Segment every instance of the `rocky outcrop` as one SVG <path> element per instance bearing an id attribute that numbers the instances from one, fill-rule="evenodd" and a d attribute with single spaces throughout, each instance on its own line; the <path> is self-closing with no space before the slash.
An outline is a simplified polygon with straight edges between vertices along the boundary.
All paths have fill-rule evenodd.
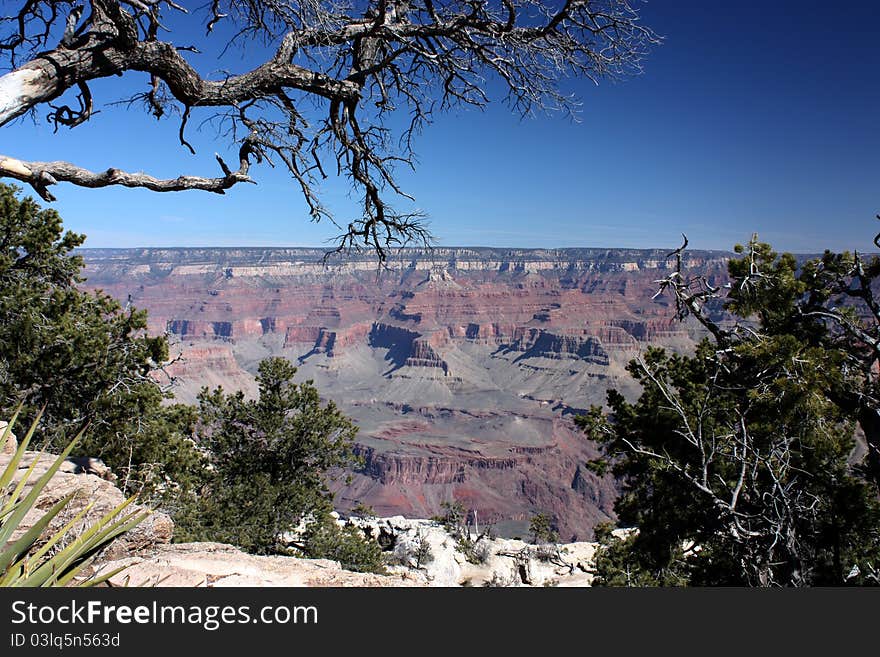
<path id="1" fill-rule="evenodd" d="M 424 586 L 428 582 L 423 574 L 406 572 L 386 576 L 345 571 L 334 561 L 249 555 L 230 545 L 211 543 L 172 544 L 173 523 L 167 515 L 154 511 L 136 527 L 116 539 L 82 572 L 82 576 L 99 575 L 125 568 L 108 580 L 110 586 L 372 586 Z M 84 516 L 69 527 L 70 535 L 77 535 L 125 500 L 124 495 L 115 484 L 115 476 L 100 460 L 91 458 L 73 458 L 65 461 L 60 469 L 49 481 L 11 538 L 14 542 L 32 527 L 48 508 L 72 493 L 72 499 L 45 531 L 45 536 L 51 535 L 84 511 Z M 33 463 L 34 467 L 22 492 L 24 496 L 55 461 L 56 456 L 26 451 L 12 479 L 13 486 L 19 483 Z M 9 455 L 1 455 L 0 472 L 9 464 Z M 139 512 L 147 510 L 136 505 L 129 510 Z"/>
<path id="2" fill-rule="evenodd" d="M 504 470 L 517 467 L 516 458 L 485 458 L 463 455 L 409 455 L 384 453 L 362 445 L 356 445 L 354 451 L 363 461 L 360 472 L 386 485 L 394 484 L 413 487 L 428 485 L 462 483 L 466 481 L 468 469 Z"/>
<path id="3" fill-rule="evenodd" d="M 230 545 L 214 543 L 194 543 L 161 545 L 134 555 L 102 562 L 95 571 L 99 574 L 125 568 L 110 578 L 111 586 L 205 587 L 546 587 L 582 587 L 591 585 L 596 544 L 588 542 L 561 544 L 531 544 L 521 540 L 497 538 L 488 533 L 478 534 L 470 528 L 451 531 L 437 521 L 396 517 L 386 518 L 351 518 L 337 522 L 358 527 L 367 539 L 379 542 L 385 557 L 387 574 L 381 575 L 346 571 L 337 562 L 280 556 L 257 556 L 244 553 Z"/>
<path id="4" fill-rule="evenodd" d="M 441 369 L 444 375 L 449 375 L 449 368 L 448 363 L 441 358 L 434 349 L 428 340 L 422 339 L 416 339 L 411 342 L 410 352 L 408 357 L 404 360 L 404 365 L 410 367 L 433 367 Z"/>
<path id="5" fill-rule="evenodd" d="M 401 587 L 426 586 L 427 580 L 423 574 L 416 572 L 402 572 L 387 576 L 343 570 L 335 561 L 303 559 L 281 556 L 258 556 L 245 553 L 230 545 L 215 543 L 186 543 L 162 546 L 144 553 L 102 563 L 96 574 L 106 573 L 121 568 L 125 569 L 109 579 L 112 586 L 205 587 L 211 588 L 230 587 Z"/>
<path id="6" fill-rule="evenodd" d="M 390 572 L 400 575 L 419 574 L 428 586 L 452 587 L 465 586 L 533 587 L 559 586 L 564 587 L 589 586 L 593 578 L 592 570 L 596 544 L 588 542 L 534 545 L 520 540 L 498 538 L 472 527 L 451 532 L 439 522 L 394 516 L 389 518 L 352 518 L 347 521 L 362 529 L 366 535 L 378 541 L 388 557 Z"/>
<path id="7" fill-rule="evenodd" d="M 249 396 L 256 395 L 257 387 L 253 375 L 242 369 L 237 361 L 231 344 L 213 342 L 180 343 L 172 344 L 170 350 L 174 360 L 161 371 L 155 374 L 161 384 L 173 383 L 177 394 L 186 399 L 195 399 L 202 387 L 206 386 L 212 389 L 220 385 L 227 391 L 242 390 Z"/>
<path id="8" fill-rule="evenodd" d="M 359 323 L 342 329 L 333 329 L 323 326 L 308 326 L 300 325 L 288 326 L 284 339 L 284 348 L 295 348 L 297 344 L 312 344 L 311 349 L 301 358 L 305 359 L 312 355 L 323 354 L 329 357 L 334 357 L 336 348 L 343 348 L 363 342 L 372 329 L 373 323 Z"/>
<path id="9" fill-rule="evenodd" d="M 42 515 L 46 510 L 72 492 L 74 496 L 65 509 L 54 518 L 47 531 L 47 535 L 60 529 L 88 506 L 92 505 L 87 514 L 75 523 L 71 531 L 73 535 L 80 533 L 97 519 L 109 512 L 125 500 L 123 493 L 116 487 L 113 476 L 106 467 L 96 459 L 68 459 L 44 489 L 14 535 L 13 540 L 28 530 Z M 132 530 L 116 539 L 103 553 L 102 559 L 117 559 L 170 543 L 173 531 L 173 523 L 167 515 L 154 511 L 141 523 Z M 36 461 L 36 465 L 24 488 L 24 495 L 49 468 L 57 457 L 37 452 L 25 452 L 13 479 L 14 484 L 20 482 L 30 466 Z M 0 472 L 9 464 L 9 458 L 0 456 Z M 134 506 L 133 511 L 146 510 L 141 507 Z"/>
<path id="10" fill-rule="evenodd" d="M 372 325 L 368 338 L 369 346 L 376 348 L 394 350 L 400 350 L 406 353 L 411 353 L 412 344 L 421 334 L 416 331 L 382 322 L 377 322 Z"/>
<path id="11" fill-rule="evenodd" d="M 516 330 L 513 338 L 508 347 L 511 351 L 523 352 L 520 358 L 530 358 L 537 357 L 554 359 L 571 358 L 583 360 L 593 363 L 606 366 L 610 363 L 608 355 L 597 338 L 593 336 L 556 334 L 540 329 L 531 328 Z"/>
<path id="12" fill-rule="evenodd" d="M 289 347 L 296 344 L 310 344 L 314 345 L 322 340 L 322 332 L 326 330 L 322 327 L 316 326 L 308 326 L 297 325 L 293 326 L 288 326 L 285 332 L 284 346 Z"/>

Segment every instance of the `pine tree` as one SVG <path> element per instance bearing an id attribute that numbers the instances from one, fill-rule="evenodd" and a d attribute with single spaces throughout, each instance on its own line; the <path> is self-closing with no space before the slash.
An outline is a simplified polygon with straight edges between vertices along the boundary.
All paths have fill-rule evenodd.
<path id="1" fill-rule="evenodd" d="M 635 402 L 612 390 L 608 394 L 609 414 L 596 406 L 577 422 L 604 449 L 604 460 L 621 480 L 624 491 L 614 507 L 621 525 L 636 530 L 619 539 L 601 527 L 597 584 L 832 585 L 878 582 L 875 566 L 880 555 L 880 508 L 868 458 L 857 460 L 856 431 L 860 404 L 871 405 L 876 353 L 861 337 L 875 335 L 880 317 L 871 313 L 870 281 L 859 281 L 860 258 L 827 253 L 822 259 L 804 263 L 754 240 L 729 264 L 730 284 L 728 294 L 698 277 L 684 277 L 679 266 L 663 288 L 674 293 L 680 317 L 695 316 L 709 331 L 691 357 L 651 347 L 627 369 L 643 388 Z M 727 313 L 723 322 L 716 319 L 719 305 Z"/>

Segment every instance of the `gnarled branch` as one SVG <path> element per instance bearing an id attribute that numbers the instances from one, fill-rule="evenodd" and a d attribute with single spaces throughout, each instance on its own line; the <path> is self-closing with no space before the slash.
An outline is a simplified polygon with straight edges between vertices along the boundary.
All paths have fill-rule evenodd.
<path id="1" fill-rule="evenodd" d="M 300 187 L 314 219 L 330 217 L 317 198 L 316 183 L 334 168 L 362 194 L 362 216 L 350 222 L 339 238 L 340 248 L 369 247 L 384 260 L 386 249 L 415 240 L 430 241 L 422 212 L 395 210 L 387 196 L 411 200 L 396 182 L 395 166 L 413 166 L 413 137 L 440 111 L 459 105 L 485 106 L 489 101 L 486 80 L 491 76 L 500 80 L 511 108 L 522 114 L 548 109 L 576 112 L 577 102 L 558 88 L 560 79 L 569 75 L 593 80 L 637 73 L 649 46 L 660 41 L 626 0 L 500 0 L 369 0 L 354 7 L 338 0 L 213 0 L 200 11 L 209 38 L 223 21 L 232 25 L 233 43 L 270 45 L 275 51 L 251 71 L 207 78 L 189 61 L 198 52 L 189 41 L 176 43 L 162 21 L 169 12 L 189 13 L 171 0 L 86 0 L 88 12 L 71 0 L 20 0 L 18 12 L 0 21 L 0 59 L 6 57 L 14 69 L 0 77 L 0 127 L 72 89 L 79 89 L 79 108 L 57 103 L 50 117 L 57 126 L 76 127 L 94 116 L 89 81 L 134 72 L 147 74 L 148 90 L 136 97 L 155 118 L 180 114 L 179 144 L 194 151 L 183 130 L 193 114 L 210 107 L 211 120 L 239 147 L 248 139 L 247 155 L 255 162 L 281 163 Z M 247 175 L 202 178 L 189 176 L 163 181 L 139 174 L 124 174 L 114 169 L 97 175 L 66 163 L 13 163 L 0 173 L 31 184 L 46 199 L 50 179 L 89 187 L 118 184 L 165 191 L 183 189 L 224 191 Z M 397 135 L 386 118 L 398 110 L 409 118 Z"/>
<path id="2" fill-rule="evenodd" d="M 133 188 L 144 188 L 159 192 L 199 190 L 222 194 L 228 189 L 241 182 L 253 182 L 247 174 L 247 166 L 243 165 L 238 171 L 232 171 L 218 158 L 224 171 L 224 176 L 213 178 L 185 175 L 170 179 L 159 179 L 143 173 L 132 173 L 113 168 L 100 172 L 94 172 L 63 161 L 45 162 L 28 162 L 0 155 L 0 176 L 12 178 L 28 184 L 45 200 L 50 202 L 56 199 L 48 188 L 60 182 L 67 182 L 87 188 L 97 188 L 115 185 Z"/>

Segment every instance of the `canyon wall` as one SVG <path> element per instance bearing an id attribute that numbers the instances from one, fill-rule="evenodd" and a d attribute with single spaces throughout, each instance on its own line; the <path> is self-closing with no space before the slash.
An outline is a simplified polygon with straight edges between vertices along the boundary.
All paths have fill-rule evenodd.
<path id="1" fill-rule="evenodd" d="M 583 465 L 596 454 L 594 446 L 572 426 L 572 415 L 603 400 L 609 386 L 633 395 L 634 387 L 624 365 L 649 343 L 687 351 L 701 335 L 695 327 L 675 321 L 670 298 L 656 297 L 657 281 L 670 273 L 664 251 L 616 249 L 527 250 L 523 249 L 439 248 L 427 253 L 403 249 L 381 270 L 369 256 L 337 257 L 324 262 L 321 249 L 85 249 L 87 287 L 99 288 L 149 311 L 150 331 L 168 334 L 178 361 L 168 368 L 179 400 L 191 401 L 203 385 L 255 394 L 254 373 L 262 357 L 283 355 L 297 364 L 301 380 L 310 379 L 359 424 L 358 449 L 365 465 L 332 485 L 343 510 L 361 502 L 373 506 L 378 514 L 427 517 L 440 511 L 441 502 L 456 499 L 507 535 L 522 533 L 534 512 L 553 513 L 565 541 L 589 538 L 594 524 L 611 516 L 616 487 L 610 477 L 598 478 Z M 723 283 L 728 253 L 692 251 L 683 265 Z"/>

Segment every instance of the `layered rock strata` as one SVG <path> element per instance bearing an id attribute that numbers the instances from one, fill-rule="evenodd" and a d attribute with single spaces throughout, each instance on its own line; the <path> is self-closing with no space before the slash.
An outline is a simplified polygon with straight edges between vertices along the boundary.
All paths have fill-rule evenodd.
<path id="1" fill-rule="evenodd" d="M 636 389 L 624 366 L 649 343 L 687 352 L 700 335 L 698 327 L 676 322 L 671 299 L 657 295 L 658 281 L 672 273 L 662 250 L 590 249 L 531 250 L 523 249 L 439 248 L 429 253 L 402 249 L 381 271 L 367 255 L 325 260 L 320 249 L 179 249 L 85 250 L 87 284 L 149 311 L 150 331 L 167 332 L 180 359 L 167 369 L 179 400 L 192 401 L 202 385 L 257 394 L 253 377 L 260 359 L 274 354 L 297 363 L 302 380 L 310 379 L 359 424 L 358 449 L 365 462 L 349 484 L 334 486 L 343 509 L 365 502 L 381 513 L 428 517 L 438 512 L 442 502 L 456 499 L 497 522 L 504 533 L 516 534 L 538 510 L 554 515 L 566 540 L 590 538 L 592 525 L 611 516 L 615 489 L 610 478 L 597 478 L 583 466 L 596 450 L 572 425 L 571 416 L 603 400 L 610 386 L 631 395 Z M 718 285 L 724 281 L 727 253 L 690 251 L 683 264 Z"/>

